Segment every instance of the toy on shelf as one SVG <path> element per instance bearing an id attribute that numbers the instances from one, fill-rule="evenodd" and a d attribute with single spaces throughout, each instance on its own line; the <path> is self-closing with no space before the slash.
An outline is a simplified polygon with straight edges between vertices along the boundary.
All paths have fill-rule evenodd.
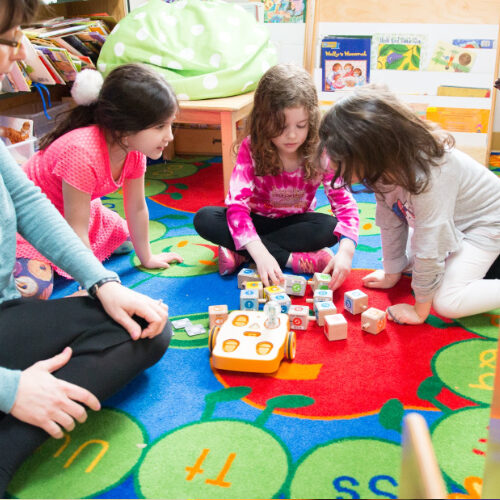
<path id="1" fill-rule="evenodd" d="M 299 296 L 304 296 L 306 291 L 307 281 L 305 277 L 295 275 L 285 274 L 285 281 L 284 285 L 285 287 L 285 291 L 288 295 Z"/>
<path id="2" fill-rule="evenodd" d="M 344 309 L 354 315 L 361 313 L 368 308 L 368 295 L 361 291 L 357 289 L 351 291 L 345 292 L 344 297 Z"/>
<path id="3" fill-rule="evenodd" d="M 249 281 L 255 282 L 261 280 L 258 278 L 260 278 L 258 274 L 255 270 L 248 268 L 245 268 L 241 269 L 237 276 L 238 284 L 238 288 L 241 289 L 245 288 L 245 283 Z"/>
<path id="4" fill-rule="evenodd" d="M 313 291 L 320 289 L 328 290 L 328 285 L 331 279 L 331 278 L 330 274 L 315 272 L 312 279 L 308 281 Z"/>
<path id="5" fill-rule="evenodd" d="M 329 315 L 333 315 L 337 313 L 337 309 L 332 301 L 322 301 L 314 304 L 314 309 L 316 320 L 317 326 L 324 326 L 324 320 L 325 316 Z"/>
<path id="6" fill-rule="evenodd" d="M 209 326 L 211 330 L 214 326 L 218 326 L 222 325 L 228 316 L 228 305 L 213 305 L 208 307 L 209 317 Z"/>
<path id="7" fill-rule="evenodd" d="M 213 327 L 209 334 L 209 349 L 211 353 L 213 366 L 218 369 L 248 372 L 273 373 L 278 369 L 283 358 L 290 360 L 295 359 L 296 345 L 296 339 L 295 332 L 289 330 L 288 315 L 279 312 L 279 307 L 277 303 L 268 302 L 265 307 L 265 311 L 232 311 L 225 322 L 220 326 Z"/>
<path id="8" fill-rule="evenodd" d="M 332 315 L 328 315 L 324 317 L 324 332 L 329 341 L 340 340 L 347 339 L 347 322 L 342 314 L 334 314 Z"/>
<path id="9" fill-rule="evenodd" d="M 309 314 L 310 310 L 308 306 L 292 305 L 289 310 L 288 314 L 290 323 L 292 329 L 297 330 L 306 330 L 308 326 L 309 318 L 310 320 Z"/>
<path id="10" fill-rule="evenodd" d="M 362 312 L 361 317 L 361 326 L 362 330 L 372 334 L 377 334 L 384 330 L 386 326 L 386 316 L 387 316 L 386 312 L 373 307 L 369 307 L 366 311 Z"/>

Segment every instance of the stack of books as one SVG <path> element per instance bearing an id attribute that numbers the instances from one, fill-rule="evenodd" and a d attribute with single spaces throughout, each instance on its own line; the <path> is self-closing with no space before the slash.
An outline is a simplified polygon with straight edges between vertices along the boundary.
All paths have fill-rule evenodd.
<path id="1" fill-rule="evenodd" d="M 4 79 L 2 83 L 2 92 L 10 92 L 29 91 L 33 82 L 37 82 L 45 85 L 64 84 L 74 81 L 76 73 L 86 68 L 94 68 L 102 46 L 111 30 L 116 24 L 116 20 L 106 14 L 96 14 L 91 16 L 67 19 L 58 17 L 23 27 L 24 36 L 23 41 L 27 54 L 26 60 L 15 63 L 12 70 Z"/>

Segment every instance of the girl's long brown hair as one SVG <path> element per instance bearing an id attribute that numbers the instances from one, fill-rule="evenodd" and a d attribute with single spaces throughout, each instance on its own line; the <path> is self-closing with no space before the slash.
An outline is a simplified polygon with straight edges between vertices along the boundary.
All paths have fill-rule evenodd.
<path id="1" fill-rule="evenodd" d="M 277 175 L 282 171 L 283 165 L 276 148 L 270 139 L 280 136 L 285 127 L 285 117 L 284 110 L 288 108 L 304 107 L 308 115 L 309 123 L 308 135 L 304 143 L 299 148 L 298 153 L 303 159 L 306 179 L 310 179 L 316 176 L 319 168 L 319 162 L 316 161 L 315 154 L 318 139 L 319 113 L 317 92 L 313 81 L 308 73 L 302 68 L 298 66 L 285 64 L 280 64 L 270 68 L 262 77 L 255 93 L 253 109 L 247 121 L 247 130 L 245 135 L 250 135 L 251 151 L 255 164 L 256 175 Z"/>
<path id="2" fill-rule="evenodd" d="M 0 21 L 0 33 L 3 33 L 16 26 L 30 22 L 34 16 L 39 5 L 39 0 L 2 0 L 2 18 Z"/>
<path id="3" fill-rule="evenodd" d="M 431 168 L 439 165 L 445 153 L 454 146 L 455 142 L 451 135 L 439 129 L 433 124 L 418 117 L 410 107 L 398 100 L 394 93 L 381 86 L 370 84 L 362 87 L 351 95 L 343 98 L 332 107 L 324 116 L 320 125 L 318 155 L 325 151 L 333 162 L 338 166 L 334 183 L 340 176 L 349 188 L 352 184 L 352 180 L 356 178 L 369 189 L 381 192 L 380 184 L 401 186 L 410 193 L 417 194 L 425 190 L 428 184 Z"/>

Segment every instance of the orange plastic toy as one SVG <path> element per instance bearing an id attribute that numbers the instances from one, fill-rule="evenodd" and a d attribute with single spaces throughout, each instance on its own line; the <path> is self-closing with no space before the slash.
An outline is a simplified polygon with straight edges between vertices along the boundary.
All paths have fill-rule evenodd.
<path id="1" fill-rule="evenodd" d="M 270 373 L 277 371 L 283 358 L 291 360 L 295 359 L 296 345 L 296 337 L 294 332 L 290 330 L 288 315 L 280 313 L 271 318 L 265 311 L 245 311 L 237 310 L 231 312 L 225 322 L 220 326 L 214 326 L 210 331 L 208 341 L 214 367 L 218 369 L 249 372 Z"/>

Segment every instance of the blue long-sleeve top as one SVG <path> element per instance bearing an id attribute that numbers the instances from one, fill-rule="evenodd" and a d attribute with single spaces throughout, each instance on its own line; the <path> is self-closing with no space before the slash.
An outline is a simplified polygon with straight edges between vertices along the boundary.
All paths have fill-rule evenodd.
<path id="1" fill-rule="evenodd" d="M 16 230 L 44 255 L 75 278 L 81 285 L 87 289 L 99 280 L 109 276 L 117 276 L 114 272 L 106 270 L 79 238 L 57 210 L 40 190 L 26 176 L 9 154 L 4 144 L 0 140 L 0 303 L 21 297 L 15 286 L 13 274 L 16 257 Z M 0 411 L 6 413 L 10 411 L 16 396 L 21 372 L 0 367 Z M 2 328 L 0 313 L 0 329 Z M 48 332 L 39 332 L 43 335 Z"/>

